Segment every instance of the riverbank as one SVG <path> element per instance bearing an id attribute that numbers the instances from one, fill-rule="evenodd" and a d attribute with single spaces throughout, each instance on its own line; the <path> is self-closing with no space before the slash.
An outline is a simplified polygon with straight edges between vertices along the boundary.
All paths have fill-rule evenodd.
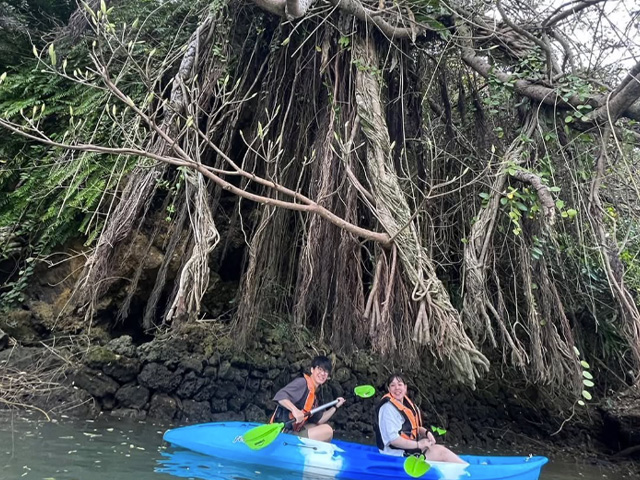
<path id="1" fill-rule="evenodd" d="M 273 408 L 272 395 L 292 378 L 302 373 L 318 347 L 303 330 L 294 335 L 279 326 L 260 329 L 246 350 L 236 351 L 230 336 L 206 324 L 196 324 L 140 344 L 127 335 L 111 338 L 95 330 L 93 338 L 66 336 L 6 345 L 0 356 L 3 375 L 3 403 L 5 407 L 34 409 L 51 418 L 68 415 L 84 418 L 103 416 L 181 424 L 228 420 L 266 421 Z M 514 388 L 512 378 L 508 389 L 505 376 L 490 375 L 473 390 L 449 383 L 435 371 L 406 373 L 415 380 L 411 394 L 424 411 L 427 425 L 445 429 L 446 433 L 439 440 L 458 451 L 527 455 L 544 455 L 564 462 L 598 466 L 613 471 L 617 476 L 640 473 L 633 451 L 623 455 L 611 448 L 612 411 L 590 406 L 562 425 L 567 416 L 551 409 L 532 387 Z M 333 420 L 337 437 L 369 443 L 373 442 L 372 415 L 383 382 L 392 369 L 362 350 L 346 358 L 331 354 L 336 368 L 320 395 L 322 401 L 345 395 L 348 401 Z M 379 391 L 374 399 L 358 399 L 351 395 L 354 386 L 372 383 Z"/>

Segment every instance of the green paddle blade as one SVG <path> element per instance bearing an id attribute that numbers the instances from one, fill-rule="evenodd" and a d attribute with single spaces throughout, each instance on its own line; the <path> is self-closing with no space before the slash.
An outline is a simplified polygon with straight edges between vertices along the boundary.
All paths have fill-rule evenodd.
<path id="1" fill-rule="evenodd" d="M 424 455 L 415 456 L 413 455 L 408 457 L 407 457 L 404 463 L 404 469 L 407 474 L 412 477 L 417 478 L 423 476 L 431 468 L 430 464 L 426 462 Z"/>
<path id="2" fill-rule="evenodd" d="M 244 443 L 252 450 L 259 450 L 267 446 L 274 441 L 284 428 L 285 424 L 283 423 L 273 423 L 271 424 L 266 424 L 255 427 L 245 433 L 243 436 Z"/>
<path id="3" fill-rule="evenodd" d="M 365 398 L 369 398 L 375 395 L 376 391 L 374 387 L 370 385 L 361 385 L 354 388 L 354 392 L 358 397 Z"/>

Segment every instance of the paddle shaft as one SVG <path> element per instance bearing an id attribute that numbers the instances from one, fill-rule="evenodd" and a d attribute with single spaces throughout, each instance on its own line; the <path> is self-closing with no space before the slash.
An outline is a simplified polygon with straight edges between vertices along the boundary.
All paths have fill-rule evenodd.
<path id="1" fill-rule="evenodd" d="M 309 417 L 313 415 L 318 412 L 325 410 L 334 406 L 338 404 L 339 400 L 337 400 L 337 399 L 317 407 L 313 409 L 305 415 L 305 417 Z M 284 428 L 288 428 L 290 427 L 295 423 L 296 423 L 295 419 L 291 419 L 285 423 Z"/>

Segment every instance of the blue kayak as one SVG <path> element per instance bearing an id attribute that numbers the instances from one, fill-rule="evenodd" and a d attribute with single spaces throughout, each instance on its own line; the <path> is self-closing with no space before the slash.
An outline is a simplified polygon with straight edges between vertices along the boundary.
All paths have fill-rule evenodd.
<path id="1" fill-rule="evenodd" d="M 194 425 L 168 430 L 164 435 L 164 440 L 170 444 L 202 454 L 240 463 L 273 467 L 299 473 L 356 480 L 411 479 L 403 470 L 404 458 L 380 454 L 377 447 L 334 440 L 330 444 L 282 433 L 268 446 L 260 450 L 250 450 L 243 442 L 243 434 L 261 424 L 246 422 L 221 422 Z M 545 457 L 460 456 L 469 464 L 456 464 L 441 462 L 430 462 L 431 468 L 421 479 L 426 480 L 538 480 L 542 466 L 549 460 Z"/>

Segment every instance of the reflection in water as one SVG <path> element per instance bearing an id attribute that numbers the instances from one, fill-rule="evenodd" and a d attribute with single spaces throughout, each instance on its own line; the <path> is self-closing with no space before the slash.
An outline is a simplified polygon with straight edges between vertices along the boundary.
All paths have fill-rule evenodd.
<path id="1" fill-rule="evenodd" d="M 162 458 L 157 460 L 157 465 L 154 470 L 157 473 L 164 473 L 175 477 L 205 480 L 281 480 L 285 478 L 289 480 L 319 480 L 323 477 L 298 474 L 270 467 L 262 467 L 228 461 L 186 450 L 177 449 L 161 452 Z"/>
<path id="2" fill-rule="evenodd" d="M 236 463 L 187 451 L 174 450 L 172 446 L 166 449 L 161 435 L 172 425 L 155 425 L 150 422 L 126 421 L 104 416 L 96 420 L 77 420 L 61 418 L 56 422 L 44 422 L 39 415 L 32 415 L 28 412 L 9 412 L 0 410 L 0 480 L 40 480 L 53 478 L 57 480 L 167 480 L 185 478 L 208 480 L 309 480 L 313 477 L 260 466 Z M 612 471 L 595 466 L 572 463 L 562 463 L 554 459 L 543 468 L 540 480 L 621 480 L 621 476 Z M 626 476 L 622 478 L 638 480 L 637 476 Z M 321 480 L 317 475 L 314 480 Z"/>

